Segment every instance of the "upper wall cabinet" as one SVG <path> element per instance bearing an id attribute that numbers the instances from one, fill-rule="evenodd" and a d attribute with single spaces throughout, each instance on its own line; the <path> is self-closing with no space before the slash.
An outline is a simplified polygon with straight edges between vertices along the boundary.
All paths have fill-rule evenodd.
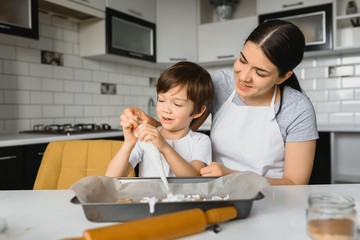
<path id="1" fill-rule="evenodd" d="M 334 18 L 335 16 L 334 27 L 335 31 L 334 36 L 335 47 L 334 48 L 338 50 L 360 48 L 360 12 L 355 12 L 348 8 L 348 4 L 347 6 L 348 1 L 340 0 L 335 0 L 334 3 Z M 356 1 L 358 8 L 360 5 L 360 0 Z"/>
<path id="2" fill-rule="evenodd" d="M 157 62 L 162 63 L 178 62 L 183 60 L 192 61 L 197 61 L 197 24 L 198 8 L 197 1 L 162 0 L 156 0 L 156 8 L 157 16 L 156 14 L 157 40 Z"/>
<path id="3" fill-rule="evenodd" d="M 258 21 L 256 15 L 251 17 L 241 18 L 228 21 L 221 22 L 210 24 L 204 24 L 199 26 L 199 62 L 206 63 L 219 63 L 223 61 L 232 62 L 236 59 L 240 52 L 244 43 L 244 41 L 250 33 L 257 25 Z"/>
<path id="4" fill-rule="evenodd" d="M 3 33 L 7 35 L 12 35 L 34 39 L 38 39 L 38 0 L 19 0 L 17 1 L 0 1 L 0 33 Z"/>
<path id="5" fill-rule="evenodd" d="M 256 3 L 257 9 L 257 13 L 258 15 L 266 13 L 271 13 L 289 10 L 294 10 L 294 9 L 307 7 L 324 4 L 333 2 L 331 1 L 333 0 L 270 0 L 272 1 L 266 0 L 257 0 Z M 340 0 L 343 1 L 345 0 Z"/>
<path id="6" fill-rule="evenodd" d="M 157 0 L 106 0 L 106 7 L 113 8 L 111 9 L 117 10 L 141 19 L 155 23 L 156 19 L 155 2 Z"/>
<path id="7" fill-rule="evenodd" d="M 95 18 L 105 18 L 105 0 L 39 0 L 39 10 L 46 11 L 55 13 L 65 17 L 80 21 L 87 20 Z"/>
<path id="8" fill-rule="evenodd" d="M 198 29 L 198 60 L 203 64 L 223 64 L 232 63 L 237 58 L 242 48 L 244 41 L 248 35 L 258 24 L 258 20 L 256 14 L 256 2 L 252 0 L 240 0 L 233 10 L 231 19 L 227 20 L 219 21 L 215 8 L 209 2 L 209 0 L 199 0 L 200 16 L 200 21 Z"/>

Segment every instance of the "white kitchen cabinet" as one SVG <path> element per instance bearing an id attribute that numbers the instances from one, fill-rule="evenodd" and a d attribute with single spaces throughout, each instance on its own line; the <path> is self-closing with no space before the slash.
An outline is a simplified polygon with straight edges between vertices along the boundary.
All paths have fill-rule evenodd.
<path id="1" fill-rule="evenodd" d="M 334 0 L 334 15 L 335 13 L 334 20 L 334 49 L 354 49 L 360 47 L 360 26 L 354 27 L 351 21 L 356 22 L 357 20 L 360 25 L 360 13 L 351 14 L 347 15 L 346 13 L 346 9 L 348 1 L 340 0 Z M 360 5 L 360 0 L 356 1 L 358 8 Z"/>
<path id="2" fill-rule="evenodd" d="M 360 182 L 360 147 L 360 132 L 332 132 L 331 139 L 331 157 L 332 165 L 331 163 L 332 175 L 332 183 L 349 182 Z"/>
<path id="3" fill-rule="evenodd" d="M 157 62 L 162 63 L 176 62 L 184 60 L 191 61 L 197 61 L 197 30 L 198 20 L 197 22 L 198 10 L 197 1 L 189 0 L 184 1 L 172 0 L 156 0 L 156 7 L 157 47 Z"/>
<path id="4" fill-rule="evenodd" d="M 39 8 L 47 10 L 51 12 L 57 13 L 64 16 L 73 18 L 79 20 L 86 20 L 93 17 L 100 18 L 105 18 L 105 0 L 39 0 Z"/>
<path id="5" fill-rule="evenodd" d="M 258 21 L 257 16 L 253 16 L 249 17 L 207 24 L 201 24 L 199 27 L 199 42 L 198 46 L 199 54 L 199 62 L 204 63 L 219 63 L 223 61 L 227 61 L 227 62 L 235 60 L 239 54 L 242 48 L 244 41 L 254 28 L 258 25 Z"/>
<path id="6" fill-rule="evenodd" d="M 108 7 L 114 9 L 141 19 L 155 23 L 156 19 L 156 0 L 106 0 L 106 7 Z"/>
<path id="7" fill-rule="evenodd" d="M 283 11 L 296 9 L 301 8 L 324 4 L 333 2 L 331 1 L 333 0 L 269 0 L 257 0 L 256 3 L 257 9 L 257 13 L 258 15 L 268 13 L 278 12 Z M 343 1 L 345 0 L 340 0 Z"/>

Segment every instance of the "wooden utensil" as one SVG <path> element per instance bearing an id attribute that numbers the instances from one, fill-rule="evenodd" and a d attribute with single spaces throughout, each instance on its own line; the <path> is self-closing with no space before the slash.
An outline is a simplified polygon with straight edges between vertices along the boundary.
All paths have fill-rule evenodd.
<path id="1" fill-rule="evenodd" d="M 141 219 L 115 225 L 91 229 L 85 231 L 82 238 L 69 238 L 63 240 L 107 240 L 130 239 L 144 239 L 151 240 L 172 239 L 198 233 L 205 231 L 206 227 L 209 225 L 220 223 L 236 218 L 237 214 L 237 209 L 234 207 L 223 207 L 219 208 L 216 208 L 205 211 L 205 212 L 198 208 L 171 213 L 158 216 Z"/>

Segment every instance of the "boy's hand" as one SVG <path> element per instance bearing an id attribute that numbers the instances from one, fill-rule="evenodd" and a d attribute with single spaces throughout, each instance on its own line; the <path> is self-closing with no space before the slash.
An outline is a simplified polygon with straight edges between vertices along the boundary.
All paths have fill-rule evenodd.
<path id="1" fill-rule="evenodd" d="M 167 145 L 167 143 L 158 130 L 153 126 L 149 124 L 145 123 L 143 123 L 137 128 L 138 136 L 140 141 L 144 141 L 146 142 L 151 141 L 160 151 L 161 153 L 162 148 Z"/>

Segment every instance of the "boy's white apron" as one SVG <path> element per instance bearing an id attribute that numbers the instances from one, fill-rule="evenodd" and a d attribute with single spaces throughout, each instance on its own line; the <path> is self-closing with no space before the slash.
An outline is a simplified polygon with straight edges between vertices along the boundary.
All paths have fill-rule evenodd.
<path id="1" fill-rule="evenodd" d="M 237 106 L 232 101 L 236 93 L 235 90 L 219 110 L 214 116 L 212 122 L 211 136 L 213 153 L 213 160 L 223 164 L 230 169 L 246 171 L 251 171 L 267 177 L 280 178 L 283 176 L 284 160 L 285 149 L 283 139 L 278 125 L 275 118 L 274 107 L 276 92 L 276 86 L 274 92 L 270 106 Z"/>

